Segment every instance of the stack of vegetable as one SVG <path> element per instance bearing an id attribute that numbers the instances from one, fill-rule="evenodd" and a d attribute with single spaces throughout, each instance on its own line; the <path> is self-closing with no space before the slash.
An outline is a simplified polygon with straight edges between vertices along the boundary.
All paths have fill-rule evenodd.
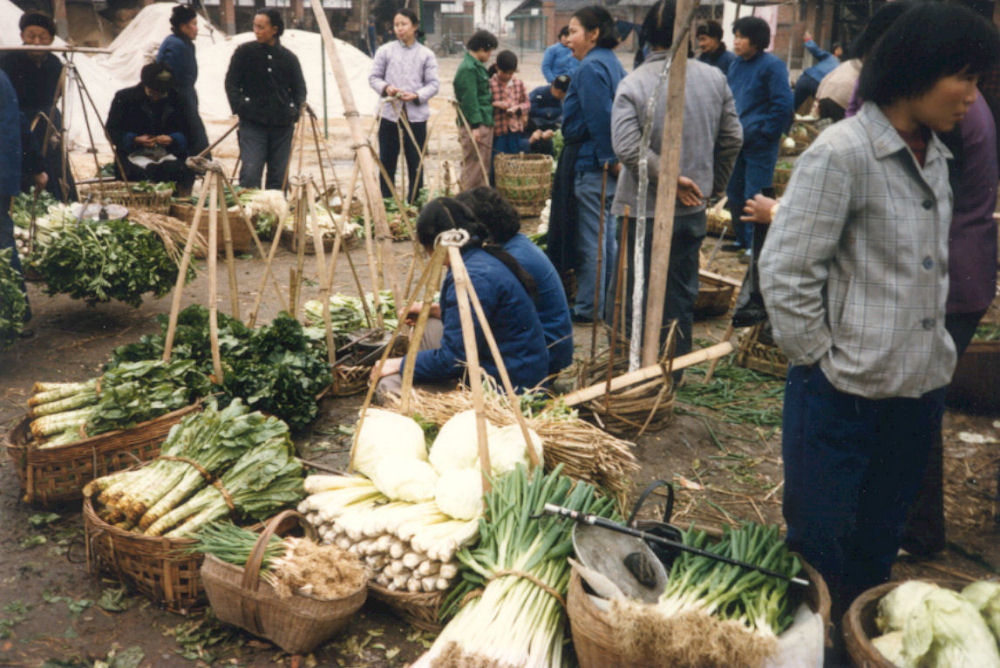
<path id="1" fill-rule="evenodd" d="M 234 398 L 242 398 L 250 408 L 265 411 L 282 419 L 294 429 L 301 429 L 314 419 L 318 412 L 316 396 L 333 381 L 322 331 L 306 330 L 286 313 L 281 313 L 269 324 L 252 330 L 239 321 L 219 312 L 218 319 L 220 348 L 224 378 L 212 380 L 221 386 L 222 394 L 220 401 L 223 405 Z M 173 358 L 193 360 L 198 368 L 207 375 L 212 373 L 208 310 L 201 306 L 193 305 L 180 312 L 172 352 Z M 160 315 L 161 333 L 142 337 L 139 342 L 119 347 L 114 352 L 108 369 L 112 369 L 126 362 L 160 359 L 163 353 L 168 320 Z"/>
<path id="2" fill-rule="evenodd" d="M 567 558 L 572 552 L 571 522 L 552 515 L 538 516 L 546 503 L 553 503 L 583 512 L 611 518 L 615 517 L 614 500 L 599 496 L 596 488 L 561 475 L 558 468 L 545 476 L 537 469 L 530 477 L 521 465 L 516 470 L 495 479 L 493 489 L 486 497 L 487 511 L 480 523 L 480 541 L 476 549 L 463 549 L 457 554 L 462 566 L 462 583 L 447 597 L 445 614 L 457 613 L 440 634 L 424 660 L 433 665 L 555 666 L 562 665 L 566 620 L 561 599 L 566 595 L 570 573 Z"/>
<path id="3" fill-rule="evenodd" d="M 221 411 L 210 398 L 203 412 L 186 418 L 172 429 L 162 446 L 160 458 L 140 469 L 114 473 L 91 482 L 84 489 L 84 496 L 96 498 L 95 509 L 102 518 L 120 528 L 150 536 L 187 537 L 195 535 L 206 525 L 229 515 L 260 520 L 268 517 L 281 508 L 298 502 L 304 495 L 302 466 L 295 457 L 287 425 L 275 418 L 252 412 L 238 399 Z"/>
<path id="4" fill-rule="evenodd" d="M 67 222 L 63 215 L 62 224 L 48 229 L 38 221 L 40 232 L 37 236 L 40 246 L 29 260 L 29 265 L 43 277 L 48 294 L 64 293 L 92 304 L 115 299 L 136 307 L 140 306 L 144 293 L 152 292 L 158 299 L 174 288 L 178 274 L 178 265 L 170 256 L 157 234 L 144 227 L 125 220 L 98 221 L 90 220 Z M 185 280 L 191 280 L 195 274 L 190 266 Z"/>
<path id="5" fill-rule="evenodd" d="M 22 275 L 11 265 L 13 249 L 7 248 L 0 251 L 0 351 L 5 350 L 14 344 L 23 328 L 24 317 L 26 313 L 27 301 L 21 290 Z"/>
<path id="6" fill-rule="evenodd" d="M 370 480 L 362 476 L 332 476 L 314 475 L 306 479 L 305 488 L 311 494 L 299 506 L 299 510 L 318 531 L 324 544 L 333 544 L 363 559 L 377 583 L 393 591 L 428 592 L 448 589 L 459 572 L 454 557 L 456 550 L 475 540 L 479 529 L 478 522 L 457 520 L 441 512 L 433 501 L 417 503 L 392 501 L 378 490 Z"/>
<path id="7" fill-rule="evenodd" d="M 367 572 L 358 558 L 333 545 L 318 545 L 311 540 L 292 537 L 281 538 L 272 535 L 265 547 L 259 573 L 274 589 L 279 598 L 285 599 L 296 593 L 322 600 L 337 600 L 358 591 L 367 581 Z M 197 543 L 191 551 L 212 555 L 225 562 L 242 567 L 246 565 L 259 536 L 252 531 L 238 527 L 230 522 L 218 522 L 206 526 L 197 536 Z"/>
<path id="8" fill-rule="evenodd" d="M 189 405 L 211 391 L 208 376 L 198 370 L 193 361 L 176 359 L 170 363 L 156 360 L 125 363 L 108 371 L 99 378 L 80 383 L 35 383 L 33 396 L 28 400 L 31 432 L 37 447 L 46 448 L 69 444 L 84 438 L 119 429 L 125 429 Z"/>
<path id="9" fill-rule="evenodd" d="M 316 219 L 311 215 L 307 215 L 305 235 L 308 239 L 312 239 L 314 220 L 323 239 L 334 239 L 339 232 L 345 244 L 347 240 L 358 236 L 362 229 L 360 225 L 345 215 L 334 212 L 321 204 L 315 204 Z M 289 233 L 294 232 L 296 223 L 295 215 L 294 212 L 287 214 L 282 218 L 283 229 Z"/>
<path id="10" fill-rule="evenodd" d="M 787 580 L 686 551 L 677 551 L 669 571 L 666 588 L 657 604 L 649 605 L 622 598 L 613 601 L 610 616 L 621 653 L 628 661 L 651 655 L 660 656 L 666 665 L 731 665 L 758 666 L 777 650 L 777 636 L 790 626 L 799 602 L 799 591 L 790 591 Z M 745 523 L 737 528 L 726 527 L 720 540 L 711 543 L 704 532 L 692 528 L 682 533 L 684 544 L 715 554 L 770 569 L 790 578 L 799 573 L 801 564 L 780 538 L 778 527 Z M 698 643 L 690 643 L 692 637 L 700 638 Z"/>
<path id="11" fill-rule="evenodd" d="M 1000 664 L 1000 583 L 983 581 L 970 584 L 960 593 L 924 581 L 907 581 L 896 587 L 879 601 L 875 625 L 885 634 L 872 639 L 872 643 L 884 657 L 900 668 L 924 666 L 975 666 L 979 668 L 997 668 Z"/>
<path id="12" fill-rule="evenodd" d="M 338 346 L 346 344 L 348 340 L 348 335 L 362 329 L 376 326 L 377 322 L 368 322 L 364 306 L 359 297 L 338 293 L 330 296 L 329 303 L 332 329 Z M 398 328 L 398 318 L 393 297 L 390 291 L 379 291 L 377 309 L 373 293 L 366 293 L 365 298 L 368 312 L 374 320 L 377 312 L 381 312 L 385 330 L 394 330 Z M 308 300 L 303 307 L 307 325 L 318 327 L 324 326 L 324 316 L 321 302 L 317 300 Z"/>

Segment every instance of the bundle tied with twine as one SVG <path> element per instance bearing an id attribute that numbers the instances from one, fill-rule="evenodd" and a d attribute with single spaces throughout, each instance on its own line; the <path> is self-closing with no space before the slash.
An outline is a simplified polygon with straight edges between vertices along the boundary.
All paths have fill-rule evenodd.
<path id="1" fill-rule="evenodd" d="M 612 600 L 607 619 L 612 628 L 616 649 L 630 666 L 675 666 L 683 668 L 696 668 L 722 666 L 743 666 L 749 668 L 759 668 L 777 651 L 777 639 L 756 634 L 736 620 L 722 620 L 703 611 L 693 611 L 675 616 L 665 616 L 654 606 L 625 599 Z"/>
<path id="2" fill-rule="evenodd" d="M 322 600 L 339 600 L 355 592 L 367 583 L 369 574 L 358 558 L 334 545 L 320 545 L 306 538 L 287 537 L 283 539 L 286 550 L 284 555 L 275 559 L 264 576 L 280 599 L 287 599 L 295 593 Z"/>
<path id="3" fill-rule="evenodd" d="M 550 470 L 559 464 L 563 465 L 563 473 L 573 478 L 595 484 L 614 496 L 622 504 L 632 489 L 631 475 L 640 469 L 633 452 L 634 444 L 615 437 L 567 412 L 546 410 L 525 417 L 526 425 L 538 434 L 543 444 L 545 470 Z M 413 388 L 410 406 L 413 414 L 440 427 L 456 414 L 473 408 L 472 391 L 465 386 L 453 391 L 440 394 Z M 486 419 L 499 427 L 516 424 L 515 413 L 507 398 L 488 386 L 491 381 L 487 379 L 487 400 L 484 407 Z"/>
<path id="4" fill-rule="evenodd" d="M 160 238 L 167 254 L 173 262 L 179 264 L 189 230 L 190 224 L 179 219 L 167 215 L 141 210 L 129 211 L 128 220 L 153 232 Z M 208 244 L 201 232 L 196 232 L 195 245 L 201 248 L 207 248 Z"/>

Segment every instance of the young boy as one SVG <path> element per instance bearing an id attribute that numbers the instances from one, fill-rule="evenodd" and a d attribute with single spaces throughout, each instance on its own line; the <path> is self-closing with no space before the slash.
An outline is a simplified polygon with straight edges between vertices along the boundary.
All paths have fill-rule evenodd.
<path id="1" fill-rule="evenodd" d="M 462 147 L 462 167 L 460 179 L 461 190 L 465 191 L 479 186 L 488 185 L 493 143 L 493 111 L 489 77 L 485 65 L 498 44 L 496 37 L 488 31 L 480 30 L 473 34 L 466 43 L 467 51 L 456 72 L 453 84 L 455 97 L 468 125 L 467 129 L 461 118 L 458 119 L 460 143 Z"/>

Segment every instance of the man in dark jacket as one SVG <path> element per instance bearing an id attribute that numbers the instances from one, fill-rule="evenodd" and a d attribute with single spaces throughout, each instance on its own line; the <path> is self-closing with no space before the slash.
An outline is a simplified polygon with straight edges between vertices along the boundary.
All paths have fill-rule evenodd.
<path id="1" fill-rule="evenodd" d="M 150 63 L 142 68 L 140 84 L 117 92 L 112 102 L 106 125 L 124 176 L 130 180 L 145 180 L 157 182 L 174 181 L 180 193 L 189 192 L 195 174 L 184 165 L 188 152 L 190 132 L 183 102 L 173 88 L 173 75 L 168 67 L 159 63 Z"/>
<path id="2" fill-rule="evenodd" d="M 725 44 L 722 40 L 723 36 L 722 26 L 717 21 L 711 20 L 706 24 L 698 26 L 696 30 L 696 35 L 700 53 L 698 60 L 718 68 L 727 75 L 730 64 L 737 59 L 736 54 L 728 50 Z"/>
<path id="3" fill-rule="evenodd" d="M 38 152 L 48 178 L 46 188 L 52 195 L 64 201 L 77 199 L 74 179 L 68 161 L 64 166 L 60 138 L 63 133 L 59 106 L 56 102 L 63 92 L 59 90 L 63 65 L 59 58 L 49 52 L 14 51 L 5 53 L 0 60 L 0 67 L 8 76 L 16 94 L 21 115 L 29 127 L 31 148 Z M 48 46 L 52 44 L 56 29 L 53 20 L 48 16 L 39 12 L 25 12 L 19 20 L 22 44 L 26 46 Z"/>
<path id="4" fill-rule="evenodd" d="M 292 52 L 278 43 L 285 26 L 280 14 L 276 9 L 266 9 L 254 16 L 253 29 L 257 41 L 241 45 L 234 53 L 225 80 L 226 93 L 233 113 L 239 116 L 240 126 L 238 133 L 242 164 L 239 180 L 242 187 L 260 188 L 265 163 L 267 167 L 266 189 L 282 189 L 291 151 L 294 128 L 306 98 L 306 86 L 298 59 Z"/>
<path id="5" fill-rule="evenodd" d="M 529 98 L 531 106 L 529 114 L 529 122 L 526 129 L 529 134 L 531 152 L 553 155 L 554 151 L 552 138 L 555 131 L 560 128 L 562 117 L 562 100 L 564 99 L 570 83 L 570 77 L 564 74 L 556 77 L 550 85 L 539 86 L 531 91 Z"/>

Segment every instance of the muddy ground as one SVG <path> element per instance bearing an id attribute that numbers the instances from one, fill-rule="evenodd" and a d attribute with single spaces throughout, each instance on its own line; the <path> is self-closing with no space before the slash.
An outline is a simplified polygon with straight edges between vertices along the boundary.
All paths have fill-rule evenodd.
<path id="1" fill-rule="evenodd" d="M 123 590 L 114 577 L 90 573 L 86 565 L 82 521 L 79 504 L 44 510 L 22 504 L 16 475 L 9 459 L 0 459 L 0 666 L 90 666 L 100 660 L 116 666 L 289 665 L 293 659 L 270 644 L 226 627 L 200 611 L 183 617 L 160 610 L 144 599 Z M 673 482 L 678 491 L 674 520 L 714 525 L 742 519 L 780 523 L 782 475 L 780 445 L 781 381 L 734 367 L 732 355 L 721 363 L 709 391 L 702 390 L 703 368 L 688 372 L 668 428 L 636 438 L 635 454 L 642 466 L 634 481 L 640 486 L 658 477 Z M 0 354 L 0 427 L 7 429 L 23 415 L 33 382 L 40 380 L 79 381 L 96 375 L 114 347 L 157 330 L 156 316 L 169 311 L 170 299 L 148 300 L 137 309 L 115 303 L 91 307 L 63 296 L 46 296 L 38 283 L 29 287 L 35 336 Z M 900 559 L 893 577 L 978 578 L 1000 574 L 1000 534 L 994 521 L 1000 420 L 949 408 L 945 424 L 948 549 L 929 560 Z M 415 658 L 433 638 L 410 627 L 371 602 L 345 632 L 304 660 L 306 665 L 377 666 L 401 665 Z M 336 428 L 353 422 L 361 398 L 323 399 L 320 419 L 295 440 L 302 457 L 336 467 L 345 466 L 347 444 Z M 442 101 L 432 135 L 428 180 L 432 189 L 442 183 L 443 161 L 457 158 L 457 143 L 448 105 Z M 261 260 L 246 255 L 235 262 L 241 307 L 246 313 L 254 301 L 262 270 Z M 331 144 L 340 182 L 349 181 L 350 154 L 343 120 L 331 120 Z M 715 343 L 726 328 L 725 316 L 695 324 L 698 346 Z M 198 278 L 184 289 L 183 304 L 206 303 L 208 291 L 205 264 L 200 262 Z M 294 255 L 281 248 L 273 270 L 285 290 Z M 541 83 L 536 73 L 540 54 L 525 54 L 521 69 L 529 85 Z M 722 252 L 712 268 L 740 279 L 744 268 Z M 576 326 L 577 358 L 589 356 L 590 329 Z M 334 289 L 354 293 L 348 267 L 340 262 Z M 261 320 L 275 316 L 279 305 L 269 287 L 263 301 Z M 405 242 L 395 243 L 397 266 L 408 267 L 413 248 Z M 236 157 L 235 143 L 227 140 L 215 153 L 230 166 Z M 442 59 L 442 80 L 449 83 L 458 58 Z M 229 294 L 225 272 L 220 273 L 219 295 Z M 364 266 L 364 250 L 350 251 L 357 266 Z M 315 281 L 306 281 L 306 298 L 315 297 Z M 314 169 L 315 158 L 305 157 L 306 170 Z M 222 133 L 222 126 L 208 129 L 211 137 Z M 532 231 L 538 220 L 527 220 L 524 225 Z M 225 296 L 218 305 L 228 312 Z M 360 272 L 367 289 L 367 272 Z"/>

